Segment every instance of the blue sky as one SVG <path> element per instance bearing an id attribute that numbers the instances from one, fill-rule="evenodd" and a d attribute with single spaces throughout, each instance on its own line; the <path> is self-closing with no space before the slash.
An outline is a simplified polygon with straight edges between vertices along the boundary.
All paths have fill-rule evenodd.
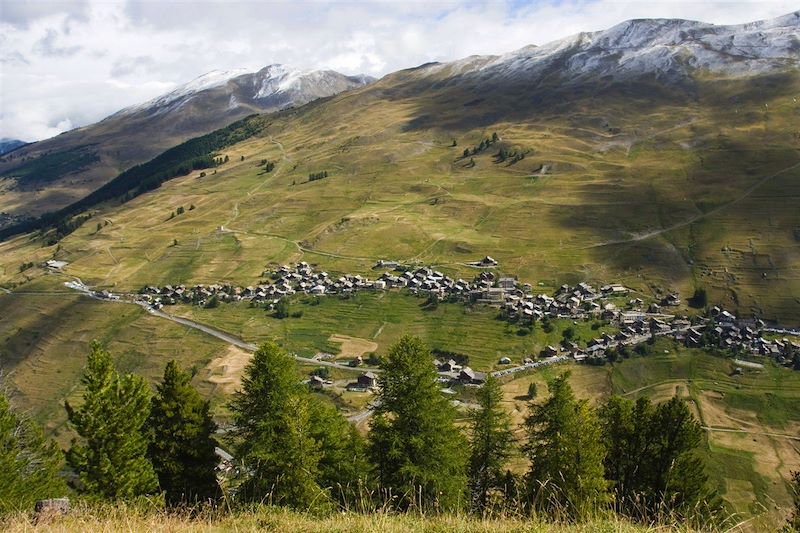
<path id="1" fill-rule="evenodd" d="M 275 62 L 303 69 L 330 68 L 349 74 L 364 73 L 377 76 L 430 61 L 447 61 L 475 54 L 500 54 L 531 44 L 541 44 L 582 31 L 602 30 L 630 18 L 665 17 L 689 18 L 719 24 L 732 24 L 779 16 L 797 9 L 796 2 L 782 0 L 745 2 L 562 0 L 557 2 L 509 0 L 455 2 L 365 0 L 356 2 L 302 1 L 207 1 L 76 0 L 70 1 L 0 0 L 0 136 L 36 140 L 96 121 L 128 105 L 147 100 L 211 70 L 243 67 L 254 70 Z"/>

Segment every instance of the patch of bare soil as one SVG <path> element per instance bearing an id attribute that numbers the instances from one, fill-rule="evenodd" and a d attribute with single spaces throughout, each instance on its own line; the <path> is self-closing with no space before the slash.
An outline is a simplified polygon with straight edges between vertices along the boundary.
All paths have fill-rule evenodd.
<path id="1" fill-rule="evenodd" d="M 327 339 L 331 342 L 338 343 L 341 345 L 339 353 L 339 357 L 346 358 L 353 358 L 374 352 L 378 349 L 378 344 L 372 341 L 363 338 L 351 337 L 346 335 L 334 334 Z"/>
<path id="2" fill-rule="evenodd" d="M 229 346 L 224 355 L 211 361 L 206 368 L 209 374 L 207 381 L 214 384 L 226 394 L 231 394 L 239 388 L 243 374 L 244 369 L 254 355 L 234 346 Z"/>

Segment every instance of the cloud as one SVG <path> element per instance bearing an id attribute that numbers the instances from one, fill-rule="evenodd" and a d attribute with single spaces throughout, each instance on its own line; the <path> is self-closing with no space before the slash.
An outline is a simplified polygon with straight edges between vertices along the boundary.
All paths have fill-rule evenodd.
<path id="1" fill-rule="evenodd" d="M 365 73 L 375 76 L 432 61 L 448 61 L 474 54 L 502 54 L 530 44 L 541 44 L 582 31 L 600 30 L 634 17 L 688 18 L 719 24 L 738 23 L 785 14 L 797 8 L 791 1 L 723 2 L 583 0 L 479 0 L 467 2 L 380 1 L 185 1 L 156 2 L 152 0 L 61 2 L 0 0 L 0 136 L 36 140 L 60 133 L 64 128 L 88 124 L 129 105 L 144 101 L 211 70 L 243 67 L 254 70 L 276 62 L 304 69 L 330 68 L 349 74 Z"/>

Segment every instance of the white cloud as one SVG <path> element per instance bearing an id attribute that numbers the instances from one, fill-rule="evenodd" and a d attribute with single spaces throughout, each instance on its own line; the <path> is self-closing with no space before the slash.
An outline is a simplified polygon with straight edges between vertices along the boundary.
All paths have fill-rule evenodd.
<path id="1" fill-rule="evenodd" d="M 92 123 L 121 108 L 156 96 L 209 70 L 243 67 L 254 70 L 275 62 L 306 69 L 331 68 L 349 74 L 364 73 L 376 76 L 430 61 L 447 61 L 475 54 L 502 54 L 529 44 L 540 44 L 582 31 L 600 30 L 631 18 L 660 17 L 687 18 L 720 24 L 738 23 L 784 15 L 797 7 L 786 0 L 739 2 L 572 0 L 553 1 L 485 0 L 475 2 L 371 1 L 335 2 L 311 1 L 139 1 L 46 2 L 27 0 L 0 0 L 0 136 L 33 140 L 52 136 L 68 128 Z"/>

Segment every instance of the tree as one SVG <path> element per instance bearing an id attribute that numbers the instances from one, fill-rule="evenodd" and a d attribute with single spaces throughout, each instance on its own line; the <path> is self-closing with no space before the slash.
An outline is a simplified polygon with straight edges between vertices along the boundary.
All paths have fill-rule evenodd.
<path id="1" fill-rule="evenodd" d="M 196 389 L 190 384 L 191 376 L 180 369 L 175 361 L 171 360 L 166 365 L 162 381 L 152 402 L 148 425 L 151 431 L 148 454 L 168 504 L 173 505 L 188 504 L 216 499 L 219 494 L 215 471 L 218 461 L 215 451 L 216 443 L 212 436 L 216 428 L 209 412 L 209 402 L 202 399 Z"/>
<path id="2" fill-rule="evenodd" d="M 55 441 L 45 439 L 40 428 L 32 422 L 13 411 L 6 396 L 0 393 L 0 515 L 15 511 L 29 511 L 37 500 L 63 496 L 68 489 L 59 474 L 63 457 Z"/>
<path id="3" fill-rule="evenodd" d="M 279 319 L 283 319 L 288 317 L 290 313 L 289 306 L 289 300 L 285 297 L 281 297 L 275 306 L 274 313 L 274 317 Z"/>
<path id="4" fill-rule="evenodd" d="M 143 430 L 150 408 L 150 395 L 146 382 L 140 377 L 129 374 L 121 376 L 116 371 L 110 354 L 94 341 L 81 382 L 84 387 L 83 404 L 74 409 L 69 402 L 65 403 L 68 419 L 81 440 L 73 439 L 67 454 L 67 462 L 79 476 L 79 490 L 83 493 L 107 499 L 121 499 L 154 492 L 158 484 L 152 465 L 146 456 L 148 442 Z"/>
<path id="5" fill-rule="evenodd" d="M 531 383 L 530 383 L 528 387 L 527 394 L 528 399 L 535 399 L 537 395 L 537 384 L 533 382 Z"/>
<path id="6" fill-rule="evenodd" d="M 306 391 L 297 379 L 294 360 L 274 343 L 268 342 L 261 345 L 245 370 L 241 391 L 236 392 L 231 406 L 237 439 L 236 454 L 243 466 L 244 477 L 239 488 L 241 498 L 251 501 L 268 501 L 278 505 L 286 505 L 300 509 L 308 508 L 323 492 L 317 481 L 322 452 L 311 431 L 311 414 L 306 397 Z"/>
<path id="7" fill-rule="evenodd" d="M 219 306 L 219 300 L 217 296 L 218 295 L 212 295 L 207 301 L 204 306 L 206 308 L 211 309 L 215 308 Z"/>
<path id="8" fill-rule="evenodd" d="M 492 143 L 494 143 L 498 141 L 498 136 L 496 132 L 493 132 L 492 137 Z"/>
<path id="9" fill-rule="evenodd" d="M 800 531 L 800 471 L 795 471 L 790 475 L 792 476 L 791 485 L 791 494 L 793 503 L 792 512 L 788 520 L 785 528 L 789 531 Z"/>
<path id="10" fill-rule="evenodd" d="M 707 477 L 704 472 L 705 466 L 695 452 L 702 440 L 702 430 L 683 400 L 675 397 L 654 407 L 646 396 L 634 402 L 613 395 L 600 410 L 603 439 L 606 447 L 615 451 L 605 457 L 606 477 L 613 483 L 620 509 L 628 515 L 636 518 L 651 519 L 655 513 L 666 512 L 686 517 L 698 517 L 711 514 L 720 506 L 719 498 L 707 489 Z"/>
<path id="11" fill-rule="evenodd" d="M 415 505 L 422 508 L 455 509 L 463 506 L 467 485 L 467 442 L 458 428 L 454 425 L 455 410 L 440 393 L 430 351 L 419 338 L 405 336 L 390 348 L 379 379 L 381 389 L 371 427 L 369 447 L 369 454 L 376 469 L 376 475 L 385 496 L 400 509 L 408 509 Z"/>
<path id="12" fill-rule="evenodd" d="M 319 486 L 326 490 L 329 497 L 341 507 L 345 509 L 353 509 L 362 504 L 360 497 L 371 489 L 371 467 L 367 459 L 364 440 L 354 427 L 347 421 L 335 407 L 310 397 L 310 424 L 312 436 L 320 446 L 322 455 L 319 460 L 317 482 Z"/>
<path id="13" fill-rule="evenodd" d="M 510 455 L 514 437 L 511 430 L 509 416 L 501 405 L 502 393 L 499 381 L 490 374 L 478 393 L 477 401 L 480 408 L 472 412 L 470 416 L 472 434 L 470 446 L 470 497 L 472 509 L 481 514 L 485 514 L 489 508 L 491 492 L 502 489 L 504 482 L 504 469 Z"/>
<path id="14" fill-rule="evenodd" d="M 705 288 L 700 287 L 695 289 L 693 296 L 689 300 L 689 305 L 694 308 L 698 308 L 700 309 L 705 308 L 708 304 L 708 299 L 707 292 Z"/>
<path id="15" fill-rule="evenodd" d="M 524 449 L 531 463 L 527 478 L 529 498 L 534 509 L 550 513 L 562 512 L 573 519 L 585 517 L 610 499 L 608 493 L 608 484 L 604 478 L 603 462 L 607 452 L 601 442 L 600 428 L 595 415 L 585 400 L 577 400 L 567 380 L 570 373 L 566 372 L 547 385 L 551 396 L 542 404 L 530 404 L 525 424 L 528 441 Z"/>

